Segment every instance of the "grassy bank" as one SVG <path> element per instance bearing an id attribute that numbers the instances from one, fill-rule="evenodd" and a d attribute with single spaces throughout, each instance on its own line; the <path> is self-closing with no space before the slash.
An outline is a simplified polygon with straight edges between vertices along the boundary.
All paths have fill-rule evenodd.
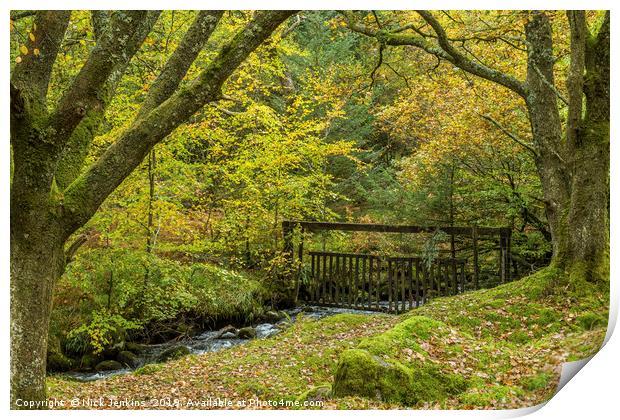
<path id="1" fill-rule="evenodd" d="M 146 401 L 147 407 L 152 405 L 151 399 L 165 397 L 178 400 L 182 407 L 189 400 L 213 398 L 246 399 L 322 399 L 326 408 L 516 408 L 537 404 L 549 398 L 555 390 L 562 362 L 579 359 L 593 354 L 600 346 L 605 335 L 608 298 L 607 291 L 588 285 L 572 288 L 563 273 L 550 269 L 545 269 L 530 277 L 492 289 L 468 293 L 457 297 L 441 298 L 401 316 L 342 314 L 318 320 L 302 319 L 280 335 L 217 353 L 188 357 L 165 364 L 153 365 L 136 372 L 89 384 L 78 383 L 58 376 L 48 379 L 50 397 L 64 399 L 109 396 Z"/>

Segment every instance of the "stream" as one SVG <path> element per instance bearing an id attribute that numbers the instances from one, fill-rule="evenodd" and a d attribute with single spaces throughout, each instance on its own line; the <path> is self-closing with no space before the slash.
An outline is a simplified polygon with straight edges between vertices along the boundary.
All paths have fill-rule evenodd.
<path id="1" fill-rule="evenodd" d="M 252 338 L 220 338 L 221 330 L 207 330 L 193 337 L 180 340 L 174 340 L 161 344 L 145 345 L 143 351 L 138 355 L 139 363 L 135 368 L 131 368 L 94 372 L 64 372 L 64 376 L 83 382 L 99 380 L 116 375 L 130 372 L 149 363 L 155 363 L 160 355 L 166 350 L 179 345 L 187 347 L 191 354 L 201 355 L 205 353 L 214 352 L 244 344 L 254 339 Z M 328 316 L 343 313 L 371 314 L 375 312 L 345 308 L 313 306 L 307 305 L 284 311 L 289 315 L 291 322 L 295 322 L 299 314 L 303 313 L 305 318 L 318 319 Z M 274 323 L 263 323 L 252 326 L 256 332 L 256 339 L 268 338 L 277 334 L 289 325 L 287 318 Z"/>

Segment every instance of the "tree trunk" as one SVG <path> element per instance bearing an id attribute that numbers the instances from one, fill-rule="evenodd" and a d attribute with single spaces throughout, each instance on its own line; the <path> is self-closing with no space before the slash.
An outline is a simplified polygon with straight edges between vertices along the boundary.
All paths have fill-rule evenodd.
<path id="1" fill-rule="evenodd" d="M 11 408 L 24 408 L 22 404 L 26 401 L 44 401 L 46 397 L 45 380 L 48 333 L 48 326 L 52 303 L 52 290 L 55 282 L 64 268 L 64 251 L 59 238 L 63 236 L 52 233 L 44 213 L 34 211 L 35 218 L 12 214 L 11 233 L 11 296 L 10 300 L 11 364 Z"/>
<path id="2" fill-rule="evenodd" d="M 571 269 L 572 275 L 576 278 L 582 278 L 588 281 L 609 281 L 609 161 L 610 157 L 609 144 L 609 123 L 591 123 L 584 126 L 578 137 L 579 144 L 575 151 L 570 204 L 566 219 L 568 226 L 568 234 L 569 252 L 561 258 L 557 258 L 556 263 Z"/>
<path id="3" fill-rule="evenodd" d="M 609 43 L 609 20 L 608 15 L 597 36 L 583 43 L 586 64 L 579 71 L 586 74 L 583 90 L 570 91 L 571 96 L 578 98 L 579 107 L 584 93 L 586 98 L 585 117 L 581 118 L 581 111 L 577 111 L 578 117 L 563 133 L 557 102 L 559 94 L 554 88 L 554 82 L 551 26 L 545 13 L 535 13 L 525 28 L 529 44 L 527 81 L 528 93 L 526 100 L 531 122 L 533 140 L 538 152 L 536 163 L 544 193 L 553 246 L 553 264 L 570 272 L 573 278 L 591 281 L 607 281 L 609 277 Z M 575 59 L 579 51 L 572 50 Z"/>

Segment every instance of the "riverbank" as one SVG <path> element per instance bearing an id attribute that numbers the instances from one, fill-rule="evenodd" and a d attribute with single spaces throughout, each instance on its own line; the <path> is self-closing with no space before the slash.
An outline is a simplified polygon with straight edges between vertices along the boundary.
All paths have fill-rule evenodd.
<path id="1" fill-rule="evenodd" d="M 144 406 L 131 408 L 219 408 L 213 407 L 187 406 L 187 402 L 221 398 L 237 401 L 256 399 L 263 401 L 321 401 L 323 408 L 353 409 L 406 407 L 459 409 L 480 408 L 517 408 L 539 404 L 553 395 L 558 380 L 561 363 L 586 357 L 597 351 L 605 335 L 608 293 L 594 286 L 576 291 L 569 290 L 560 273 L 544 271 L 534 276 L 492 289 L 467 293 L 459 296 L 437 299 L 429 304 L 397 317 L 381 314 L 342 314 L 316 319 L 300 316 L 294 324 L 276 336 L 251 341 L 245 345 L 216 352 L 189 356 L 168 363 L 151 365 L 145 370 L 85 384 L 60 377 L 49 377 L 48 382 L 50 399 L 97 399 L 103 396 L 144 402 Z M 385 365 L 401 365 L 410 370 L 419 362 L 432 363 L 442 374 L 459 376 L 454 389 L 414 402 L 404 403 L 375 394 L 371 397 L 352 389 L 345 395 L 333 395 L 332 386 L 346 359 L 347 351 L 365 351 Z M 432 328 L 424 334 L 400 334 L 416 323 L 413 333 L 430 321 Z M 161 405 L 167 401 L 176 401 L 178 405 Z M 273 406 L 253 408 L 279 408 Z"/>

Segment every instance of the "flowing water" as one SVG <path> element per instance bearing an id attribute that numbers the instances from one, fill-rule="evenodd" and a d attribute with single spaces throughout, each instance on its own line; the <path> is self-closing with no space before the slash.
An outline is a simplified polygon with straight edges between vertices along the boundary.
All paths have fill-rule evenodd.
<path id="1" fill-rule="evenodd" d="M 146 345 L 144 350 L 138 355 L 140 359 L 138 367 L 155 362 L 164 351 L 172 347 L 182 345 L 187 347 L 191 354 L 202 354 L 221 350 L 244 344 L 252 339 L 232 338 L 218 338 L 221 330 L 210 330 L 193 337 L 181 340 L 175 340 L 162 344 Z M 333 307 L 302 306 L 286 311 L 293 323 L 299 314 L 303 312 L 305 318 L 318 319 L 328 316 L 343 313 L 355 313 L 364 314 L 377 313 L 368 311 Z M 135 369 L 123 368 L 124 369 L 96 372 L 67 372 L 63 375 L 81 381 L 92 381 L 106 378 L 111 376 L 130 372 Z M 277 334 L 288 326 L 288 320 L 284 319 L 274 323 L 262 323 L 254 326 L 256 333 L 256 339 L 268 338 Z"/>

